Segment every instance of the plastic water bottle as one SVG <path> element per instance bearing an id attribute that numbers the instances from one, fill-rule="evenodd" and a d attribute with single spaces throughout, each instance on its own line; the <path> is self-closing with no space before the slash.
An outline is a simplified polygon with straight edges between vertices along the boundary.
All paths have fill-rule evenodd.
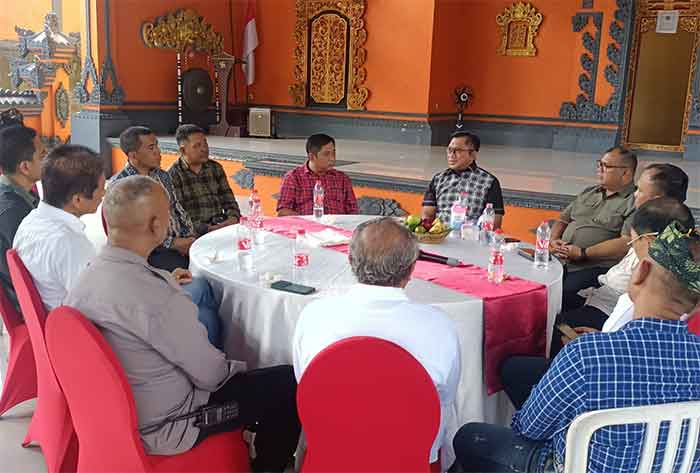
<path id="1" fill-rule="evenodd" d="M 467 206 L 468 194 L 464 192 L 460 194 L 460 198 L 453 203 L 451 207 L 450 222 L 450 226 L 455 233 L 452 234 L 457 235 L 461 232 L 462 226 L 466 220 L 466 217 L 468 213 L 468 204 Z"/>
<path id="2" fill-rule="evenodd" d="M 245 217 L 241 217 L 240 223 L 236 226 L 236 245 L 238 262 L 241 270 L 253 270 L 252 238 L 251 231 L 249 227 L 249 222 Z"/>
<path id="3" fill-rule="evenodd" d="M 249 216 L 252 229 L 253 228 L 258 228 L 262 226 L 262 209 L 260 196 L 257 190 L 253 189 L 249 197 L 249 202 L 250 212 Z"/>
<path id="4" fill-rule="evenodd" d="M 322 184 L 320 180 L 317 180 L 313 190 L 313 215 L 315 219 L 321 219 L 324 215 L 324 189 Z"/>
<path id="5" fill-rule="evenodd" d="M 550 256 L 549 248 L 551 236 L 551 228 L 548 221 L 543 221 L 537 229 L 534 263 L 535 267 L 545 269 L 548 267 Z"/>
<path id="6" fill-rule="evenodd" d="M 306 283 L 307 274 L 310 263 L 310 247 L 307 240 L 306 231 L 303 229 L 298 229 L 293 251 L 293 269 L 295 282 L 302 284 Z"/>
<path id="7" fill-rule="evenodd" d="M 492 203 L 487 203 L 485 208 L 479 220 L 479 242 L 484 246 L 488 246 L 491 242 L 495 224 L 495 211 Z"/>
<path id="8" fill-rule="evenodd" d="M 504 257 L 503 252 L 504 236 L 502 230 L 499 230 L 494 233 L 492 242 L 491 243 L 491 249 L 488 267 L 488 280 L 495 284 L 501 284 L 504 279 Z"/>
<path id="9" fill-rule="evenodd" d="M 260 196 L 257 190 L 253 189 L 249 198 L 249 205 L 250 209 L 249 220 L 249 227 L 251 228 L 255 245 L 260 245 L 264 244 L 263 220 L 264 215 L 263 214 Z"/>

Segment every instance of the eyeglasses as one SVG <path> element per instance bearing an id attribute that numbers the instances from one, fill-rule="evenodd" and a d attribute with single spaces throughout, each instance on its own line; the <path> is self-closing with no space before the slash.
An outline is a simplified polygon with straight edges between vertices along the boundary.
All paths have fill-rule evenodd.
<path id="1" fill-rule="evenodd" d="M 449 148 L 449 147 L 446 149 L 447 155 L 466 153 L 471 153 L 476 151 L 475 149 L 459 148 Z"/>
<path id="2" fill-rule="evenodd" d="M 627 244 L 628 247 L 632 246 L 634 242 L 635 242 L 640 239 L 646 237 L 657 237 L 659 233 L 657 232 L 651 232 L 649 233 L 641 234 L 630 240 Z"/>
<path id="3" fill-rule="evenodd" d="M 595 168 L 598 169 L 602 169 L 606 171 L 610 169 L 629 169 L 629 166 L 620 166 L 610 165 L 606 163 L 601 160 L 597 160 L 596 162 L 595 160 Z"/>

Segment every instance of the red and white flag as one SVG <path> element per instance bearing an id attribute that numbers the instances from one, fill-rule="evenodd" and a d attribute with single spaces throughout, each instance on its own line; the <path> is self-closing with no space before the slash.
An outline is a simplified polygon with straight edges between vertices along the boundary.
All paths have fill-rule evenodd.
<path id="1" fill-rule="evenodd" d="M 255 80 L 255 64 L 254 51 L 259 44 L 256 25 L 256 0 L 248 0 L 245 24 L 242 55 L 247 64 L 242 65 L 246 76 L 246 81 L 247 85 L 253 84 Z"/>

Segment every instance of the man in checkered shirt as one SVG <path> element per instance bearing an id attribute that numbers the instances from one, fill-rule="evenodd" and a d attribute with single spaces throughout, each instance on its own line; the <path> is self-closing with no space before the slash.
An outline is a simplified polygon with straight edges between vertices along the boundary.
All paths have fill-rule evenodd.
<path id="1" fill-rule="evenodd" d="M 336 158 L 335 140 L 330 136 L 323 134 L 317 134 L 309 137 L 306 143 L 307 161 L 302 165 L 288 172 L 283 178 L 277 210 L 279 216 L 307 215 L 313 214 L 313 190 L 316 182 L 320 181 L 324 189 L 324 214 L 358 214 L 358 208 L 351 181 L 345 173 L 334 169 Z"/>
<path id="2" fill-rule="evenodd" d="M 476 160 L 480 147 L 480 140 L 477 135 L 464 131 L 458 131 L 453 134 L 447 149 L 448 169 L 435 175 L 431 181 L 429 187 L 424 196 L 422 215 L 424 219 L 432 220 L 437 217 L 445 223 L 450 222 L 452 204 L 460 198 L 461 193 L 466 192 L 468 196 L 469 207 L 467 216 L 468 220 L 475 220 L 480 217 L 487 203 L 492 203 L 496 214 L 495 223 L 495 229 L 500 228 L 505 211 L 500 183 L 496 177 L 476 164 Z"/>
<path id="3" fill-rule="evenodd" d="M 616 332 L 586 334 L 566 345 L 532 393 L 521 410 L 515 413 L 511 429 L 479 423 L 466 424 L 455 436 L 454 443 L 458 461 L 465 471 L 504 471 L 537 472 L 562 471 L 566 452 L 582 446 L 565 444 L 568 428 L 577 416 L 590 411 L 692 401 L 700 401 L 700 338 L 688 331 L 686 314 L 693 313 L 700 300 L 700 266 L 697 262 L 700 242 L 695 232 L 674 221 L 649 245 L 649 254 L 637 265 L 629 285 L 629 294 L 635 306 L 634 319 Z M 593 473 L 637 471 L 645 436 L 643 424 L 605 427 L 595 432 L 591 440 L 587 471 Z M 669 430 L 667 423 L 661 426 L 652 471 L 659 471 Z M 693 454 L 691 471 L 700 472 L 700 456 L 696 448 Z M 677 471 L 686 452 L 680 448 L 673 471 Z M 681 431 L 681 446 L 689 432 L 686 424 Z"/>

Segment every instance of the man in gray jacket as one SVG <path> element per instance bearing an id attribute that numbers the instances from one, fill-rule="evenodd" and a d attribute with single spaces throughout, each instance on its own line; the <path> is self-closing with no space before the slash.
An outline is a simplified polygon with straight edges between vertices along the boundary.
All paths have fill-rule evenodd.
<path id="1" fill-rule="evenodd" d="M 258 454 L 252 463 L 253 471 L 283 471 L 296 449 L 300 427 L 296 411 L 296 383 L 291 365 L 248 371 L 244 362 L 225 359 L 226 355 L 210 344 L 204 327 L 197 319 L 197 308 L 170 273 L 150 266 L 146 257 L 166 238 L 169 228 L 169 200 L 163 186 L 147 176 L 129 176 L 110 185 L 102 206 L 109 226 L 109 243 L 84 271 L 75 287 L 68 294 L 65 304 L 79 310 L 98 326 L 123 366 L 133 391 L 141 436 L 147 451 L 152 454 L 172 455 L 187 451 L 208 435 L 245 426 L 256 425 L 255 448 Z M 195 411 L 206 405 L 218 405 L 233 401 L 238 402 L 241 418 L 209 428 L 195 427 L 193 419 L 173 421 L 175 417 Z"/>

